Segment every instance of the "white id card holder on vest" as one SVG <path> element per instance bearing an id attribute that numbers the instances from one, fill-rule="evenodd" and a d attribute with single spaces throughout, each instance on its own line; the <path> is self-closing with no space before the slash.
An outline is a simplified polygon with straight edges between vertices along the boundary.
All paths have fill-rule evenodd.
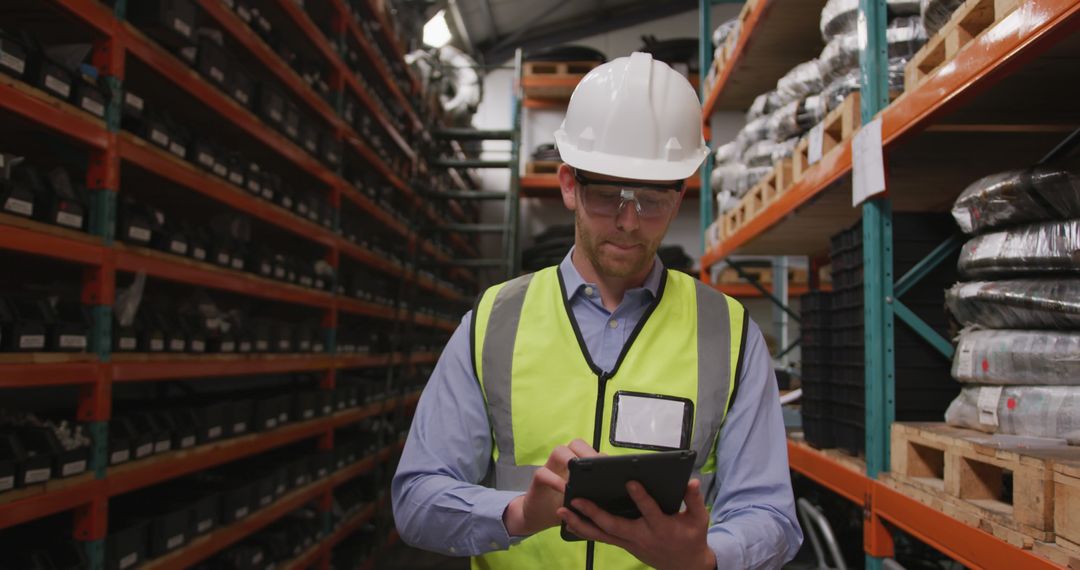
<path id="1" fill-rule="evenodd" d="M 689 449 L 693 422 L 694 407 L 692 400 L 672 396 L 624 391 L 619 391 L 614 394 L 610 434 L 610 442 L 613 446 L 638 449 L 663 451 Z"/>

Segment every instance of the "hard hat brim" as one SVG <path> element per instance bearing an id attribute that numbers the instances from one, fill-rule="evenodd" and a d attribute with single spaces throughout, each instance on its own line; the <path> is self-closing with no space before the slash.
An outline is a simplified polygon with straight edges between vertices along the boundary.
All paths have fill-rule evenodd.
<path id="1" fill-rule="evenodd" d="M 652 181 L 664 181 L 685 180 L 694 174 L 709 153 L 707 147 L 699 148 L 692 158 L 679 161 L 637 158 L 613 155 L 595 151 L 580 151 L 569 142 L 567 134 L 562 128 L 554 133 L 557 149 L 563 162 L 575 168 L 599 174 L 637 180 Z"/>

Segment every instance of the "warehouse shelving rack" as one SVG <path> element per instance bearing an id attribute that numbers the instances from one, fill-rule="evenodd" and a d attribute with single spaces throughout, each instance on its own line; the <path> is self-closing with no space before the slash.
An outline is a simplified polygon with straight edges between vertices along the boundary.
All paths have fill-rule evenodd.
<path id="1" fill-rule="evenodd" d="M 829 236 L 862 218 L 864 251 L 866 431 L 865 462 L 813 449 L 801 441 L 788 439 L 790 467 L 864 508 L 864 541 L 867 568 L 879 568 L 894 548 L 885 520 L 970 567 L 1055 567 L 1051 562 L 955 519 L 881 483 L 878 475 L 889 470 L 889 432 L 894 416 L 893 326 L 897 316 L 948 358 L 953 348 L 907 309 L 898 298 L 959 246 L 959 240 L 948 240 L 902 277 L 892 275 L 892 211 L 940 211 L 949 207 L 961 189 L 980 176 L 1006 168 L 1033 164 L 1076 126 L 1075 106 L 1069 99 L 1070 89 L 1047 88 L 1055 81 L 1071 81 L 1080 62 L 1080 2 L 1073 0 L 1028 0 L 957 51 L 954 58 L 891 103 L 886 85 L 885 0 L 860 0 L 860 8 L 867 23 L 867 46 L 862 55 L 862 123 L 880 117 L 888 192 L 853 208 L 851 194 L 852 142 L 842 142 L 750 222 L 726 237 L 703 257 L 701 279 L 710 281 L 709 267 L 735 253 L 818 255 L 827 249 Z M 803 27 L 815 29 L 820 7 L 801 0 L 758 0 L 749 12 L 732 58 L 734 68 L 721 70 L 712 92 L 703 94 L 708 117 L 728 99 L 732 86 L 752 83 L 764 91 L 790 67 L 758 67 L 763 75 L 739 67 L 739 60 L 770 51 L 758 40 L 772 36 L 802 10 Z M 707 15 L 711 0 L 701 0 L 703 60 L 710 61 L 712 52 L 705 44 L 713 31 Z M 708 185 L 708 169 L 703 169 L 702 229 L 712 221 Z M 816 56 L 815 52 L 796 55 L 797 62 Z"/>
<path id="2" fill-rule="evenodd" d="M 112 91 L 104 121 L 7 76 L 0 75 L 0 121 L 10 120 L 50 132 L 84 149 L 89 159 L 86 180 L 97 224 L 85 234 L 9 215 L 0 215 L 0 249 L 72 263 L 83 271 L 81 302 L 93 310 L 90 354 L 0 354 L 0 388 L 71 386 L 79 389 L 76 421 L 85 422 L 93 438 L 90 473 L 0 495 L 0 529 L 66 510 L 75 514 L 74 538 L 84 543 L 92 569 L 103 567 L 109 497 L 301 440 L 317 438 L 321 449 L 332 449 L 334 429 L 392 410 L 415 406 L 419 393 L 256 434 L 109 468 L 105 444 L 113 384 L 293 372 L 321 372 L 320 387 L 333 390 L 338 370 L 433 364 L 438 354 L 409 352 L 362 355 L 336 353 L 334 340 L 339 315 L 350 314 L 398 322 L 403 320 L 436 330 L 454 331 L 456 322 L 268 279 L 140 247 L 116 243 L 113 238 L 121 167 L 134 167 L 323 248 L 332 267 L 345 257 L 455 302 L 468 300 L 460 289 L 419 275 L 415 269 L 341 237 L 336 226 L 321 226 L 206 173 L 118 128 L 126 65 L 134 59 L 167 84 L 251 138 L 324 189 L 337 212 L 346 200 L 401 237 L 411 247 L 444 262 L 452 258 L 342 179 L 342 174 L 325 166 L 215 88 L 124 20 L 126 1 L 118 0 L 114 10 L 94 0 L 49 0 L 35 8 L 93 38 L 93 62 Z M 117 274 L 139 272 L 160 279 L 321 310 L 327 349 L 323 354 L 212 355 L 111 353 L 111 326 Z M 413 203 L 414 213 L 437 223 L 447 223 L 411 187 L 409 177 L 417 158 L 397 127 L 380 109 L 305 12 L 289 0 L 274 1 L 331 65 L 336 104 L 324 101 L 283 60 L 219 0 L 195 0 L 207 16 L 294 95 L 304 107 L 332 127 L 337 139 Z M 329 510 L 332 488 L 386 461 L 401 448 L 396 445 L 295 492 L 237 524 L 222 529 L 152 563 L 151 567 L 180 567 L 200 560 L 252 533 L 311 500 Z M 418 81 L 406 70 L 408 90 L 400 89 L 377 48 L 362 33 L 342 0 L 333 0 L 334 31 L 358 43 L 407 116 L 409 131 L 423 127 L 408 97 L 419 89 Z M 365 106 L 409 162 L 394 168 L 339 116 L 346 88 Z M 304 558 L 326 567 L 336 534 L 326 531 L 324 540 Z M 454 234 L 450 243 L 460 255 L 476 255 L 475 245 Z M 476 283 L 472 271 L 454 267 L 449 274 L 463 283 Z M 381 19 L 383 32 L 390 33 L 384 13 L 367 1 L 368 16 Z M 381 40 L 399 60 L 404 56 L 395 39 L 389 34 Z M 348 524 L 354 529 L 374 514 L 370 508 Z M 450 209 L 460 219 L 467 213 L 454 202 Z"/>

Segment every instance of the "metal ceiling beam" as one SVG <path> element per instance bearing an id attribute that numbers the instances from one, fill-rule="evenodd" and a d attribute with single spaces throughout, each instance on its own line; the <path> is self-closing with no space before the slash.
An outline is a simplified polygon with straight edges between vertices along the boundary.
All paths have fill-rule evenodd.
<path id="1" fill-rule="evenodd" d="M 541 4 L 539 11 L 535 13 L 519 28 L 504 38 L 500 38 L 490 51 L 495 52 L 514 45 L 517 40 L 529 32 L 533 27 L 547 19 L 570 1 L 568 0 L 558 0 L 554 5 L 548 6 Z"/>
<path id="2" fill-rule="evenodd" d="M 526 51 L 533 50 L 569 42 L 653 20 L 697 9 L 698 5 L 697 0 L 673 0 L 669 2 L 658 2 L 646 0 L 619 11 L 607 10 L 554 23 L 539 29 L 527 36 L 520 38 L 513 46 L 499 47 L 502 42 L 487 42 L 490 47 L 483 48 L 484 58 L 489 65 L 495 65 L 505 61 L 512 57 L 516 46 Z"/>
<path id="3" fill-rule="evenodd" d="M 491 6 L 490 0 L 482 0 L 479 4 L 481 10 L 484 16 L 488 21 L 490 26 L 490 33 L 489 35 L 493 40 L 498 37 L 499 33 L 497 25 Z"/>

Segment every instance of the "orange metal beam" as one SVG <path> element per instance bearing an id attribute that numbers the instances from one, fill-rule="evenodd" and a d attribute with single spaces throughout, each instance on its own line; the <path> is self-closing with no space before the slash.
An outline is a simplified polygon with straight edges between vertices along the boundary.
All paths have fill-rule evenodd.
<path id="1" fill-rule="evenodd" d="M 50 0 L 63 10 L 76 18 L 82 23 L 92 26 L 96 32 L 104 36 L 110 36 L 115 32 L 116 20 L 112 11 L 105 4 L 98 2 L 88 2 L 84 0 Z"/>
<path id="2" fill-rule="evenodd" d="M 95 383 L 100 373 L 99 369 L 100 365 L 96 359 L 79 362 L 66 361 L 56 362 L 35 362 L 29 359 L 48 359 L 63 355 L 42 354 L 38 355 L 27 355 L 28 361 L 19 363 L 0 363 L 0 388 L 52 386 L 91 384 Z"/>
<path id="3" fill-rule="evenodd" d="M 865 474 L 861 474 L 835 461 L 819 451 L 804 445 L 797 445 L 789 440 L 787 444 L 790 468 L 802 474 L 860 506 L 865 506 L 868 493 L 869 480 Z"/>
<path id="4" fill-rule="evenodd" d="M 0 109 L 13 113 L 42 126 L 63 136 L 69 137 L 87 146 L 104 150 L 108 144 L 107 130 L 104 123 L 95 117 L 45 93 L 24 84 L 5 75 L 0 74 Z"/>
<path id="5" fill-rule="evenodd" d="M 339 525 L 333 533 L 310 548 L 302 554 L 292 560 L 281 565 L 282 570 L 301 570 L 312 567 L 321 557 L 329 554 L 336 545 L 375 517 L 376 509 L 376 504 L 369 505 Z"/>
<path id="6" fill-rule="evenodd" d="M 93 479 L 93 474 L 86 474 L 71 480 L 57 479 L 33 488 L 7 492 L 4 496 L 0 495 L 0 530 L 59 512 L 70 510 L 89 503 L 96 497 L 101 497 L 104 492 L 104 481 Z"/>
<path id="7" fill-rule="evenodd" d="M 99 265 L 103 263 L 105 250 L 98 239 L 87 235 L 84 239 L 68 238 L 48 232 L 52 227 L 45 224 L 18 219 L 11 222 L 19 222 L 19 226 L 9 225 L 0 221 L 0 249 L 22 252 L 87 265 Z M 32 228 L 43 227 L 40 232 Z M 12 218 L 5 215 L 4 220 Z"/>
<path id="8" fill-rule="evenodd" d="M 336 362 L 333 356 L 326 355 L 269 355 L 265 354 L 251 355 L 226 355 L 218 354 L 202 356 L 190 356 L 172 355 L 161 358 L 151 358 L 143 360 L 127 359 L 123 353 L 113 355 L 112 369 L 114 382 L 131 382 L 183 378 L 187 379 L 211 377 L 263 374 L 272 374 L 330 369 Z"/>
<path id="9" fill-rule="evenodd" d="M 388 319 L 393 319 L 397 318 L 397 312 L 393 308 L 348 298 L 338 298 L 336 301 L 339 310 L 353 315 L 366 316 Z"/>
<path id="10" fill-rule="evenodd" d="M 368 4 L 372 12 L 379 21 L 381 29 L 387 42 L 398 59 L 403 61 L 406 55 L 404 47 L 400 43 L 395 35 L 391 31 L 393 27 L 386 14 L 380 9 L 384 5 L 375 0 L 368 0 Z M 421 87 L 418 79 L 410 68 L 406 67 L 406 74 L 412 87 L 414 93 L 419 92 Z"/>

